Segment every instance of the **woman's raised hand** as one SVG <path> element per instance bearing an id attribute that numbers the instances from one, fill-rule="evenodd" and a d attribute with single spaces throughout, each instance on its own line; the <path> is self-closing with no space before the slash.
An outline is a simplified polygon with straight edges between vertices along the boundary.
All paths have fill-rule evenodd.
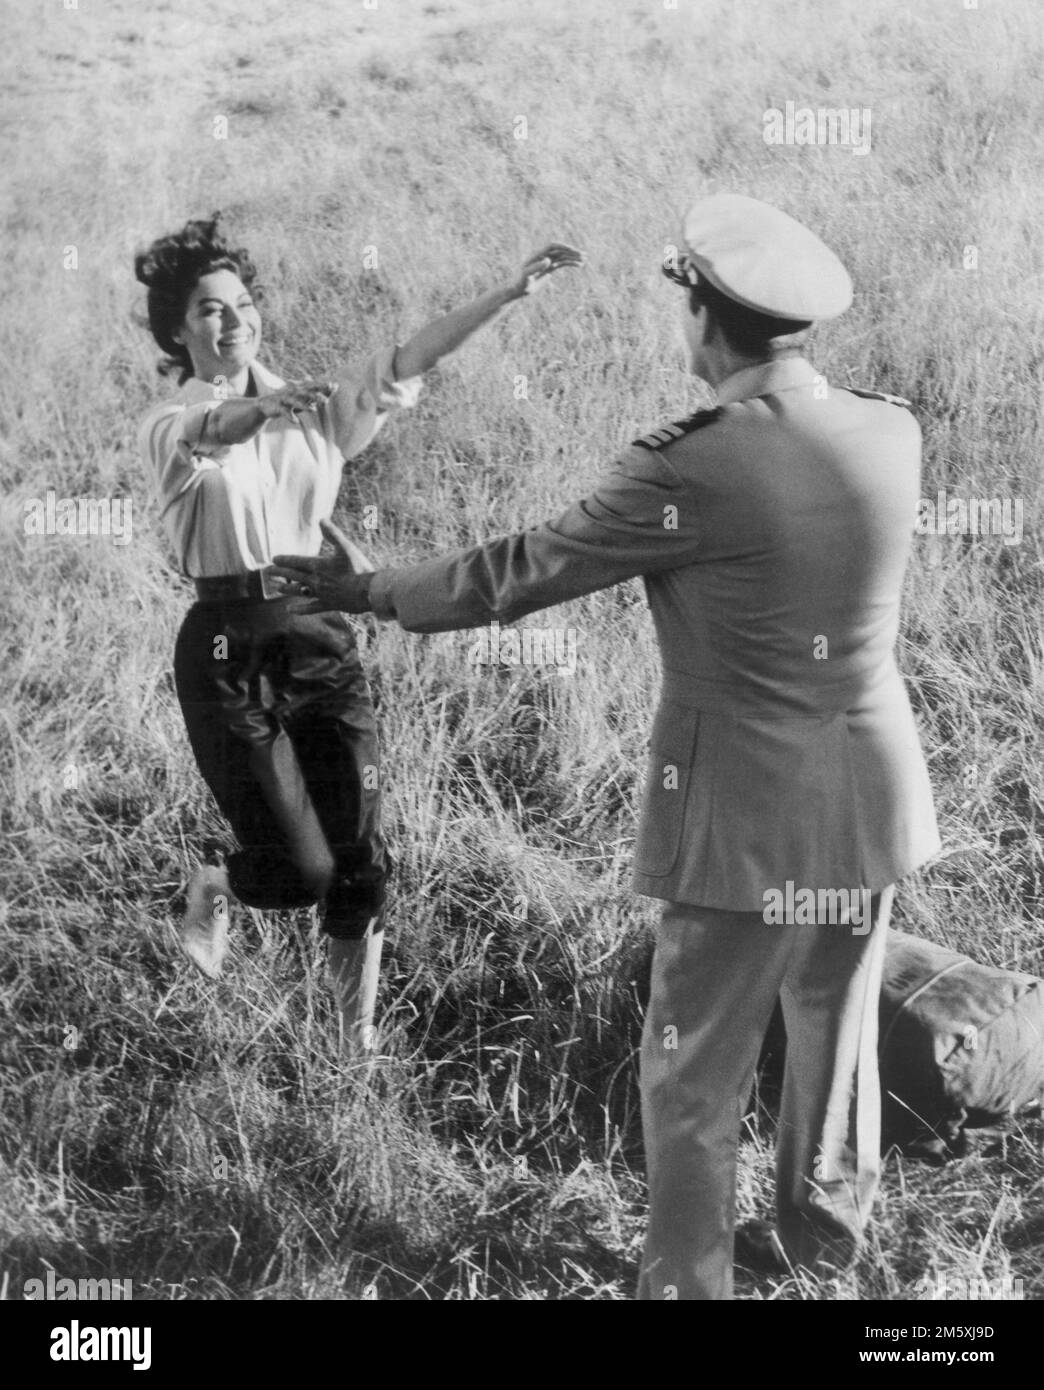
<path id="1" fill-rule="evenodd" d="M 280 416 L 295 418 L 298 412 L 312 410 L 328 401 L 337 389 L 337 383 L 328 380 L 304 379 L 299 381 L 289 382 L 284 386 L 259 398 L 259 405 L 266 419 L 272 419 Z"/>
<path id="2" fill-rule="evenodd" d="M 470 336 L 487 323 L 508 304 L 529 294 L 548 276 L 565 267 L 583 265 L 583 253 L 567 244 L 551 243 L 529 257 L 518 276 L 500 284 L 464 306 L 454 310 L 422 328 L 397 350 L 395 361 L 395 377 L 400 381 L 421 375 L 429 370 L 443 357 L 459 348 Z"/>
<path id="3" fill-rule="evenodd" d="M 564 244 L 553 243 L 546 246 L 529 257 L 523 266 L 520 277 L 514 287 L 516 296 L 520 298 L 534 292 L 547 277 L 559 270 L 571 266 L 580 266 L 584 264 L 584 255 L 582 251 Z"/>

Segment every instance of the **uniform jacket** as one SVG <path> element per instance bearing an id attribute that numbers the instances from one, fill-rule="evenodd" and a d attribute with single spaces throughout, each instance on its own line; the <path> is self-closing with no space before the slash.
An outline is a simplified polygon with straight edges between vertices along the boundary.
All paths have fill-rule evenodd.
<path id="1" fill-rule="evenodd" d="M 920 491 L 920 430 L 912 414 L 897 405 L 828 386 L 805 358 L 792 357 L 742 370 L 721 385 L 718 408 L 654 432 L 626 450 L 591 495 L 543 526 L 403 569 L 377 571 L 370 588 L 374 611 L 412 631 L 431 632 L 520 618 L 536 610 L 641 574 L 658 636 L 663 670 L 635 856 L 635 888 L 658 898 L 743 911 L 762 911 L 767 891 L 787 889 L 878 891 L 931 856 L 939 846 L 929 782 L 908 697 L 894 658 L 901 592 Z"/>

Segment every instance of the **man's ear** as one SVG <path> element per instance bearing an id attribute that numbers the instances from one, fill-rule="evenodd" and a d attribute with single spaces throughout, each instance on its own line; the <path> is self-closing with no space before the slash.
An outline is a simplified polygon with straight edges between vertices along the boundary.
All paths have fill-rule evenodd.
<path id="1" fill-rule="evenodd" d="M 714 315 L 705 304 L 699 306 L 698 313 L 702 312 L 703 317 L 700 326 L 700 344 L 705 348 L 713 345 L 720 334 L 720 328 L 717 320 Z"/>
<path id="2" fill-rule="evenodd" d="M 707 318 L 710 316 L 705 313 L 706 308 L 705 304 L 698 300 L 694 292 L 690 290 L 686 296 L 686 305 L 688 313 L 693 319 L 697 319 L 703 311 L 704 319 L 700 327 L 700 338 L 701 344 L 706 344 Z"/>

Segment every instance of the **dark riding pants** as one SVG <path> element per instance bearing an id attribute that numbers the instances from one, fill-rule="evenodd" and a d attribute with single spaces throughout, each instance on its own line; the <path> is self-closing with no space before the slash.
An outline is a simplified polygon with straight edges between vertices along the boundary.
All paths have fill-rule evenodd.
<path id="1" fill-rule="evenodd" d="M 177 694 L 199 768 L 241 846 L 228 860 L 229 882 L 237 899 L 258 909 L 285 909 L 324 903 L 325 929 L 332 937 L 361 938 L 371 918 L 381 915 L 389 866 L 379 827 L 378 748 L 373 707 L 351 629 L 341 613 L 304 614 L 293 599 L 196 603 L 182 625 L 174 652 Z"/>

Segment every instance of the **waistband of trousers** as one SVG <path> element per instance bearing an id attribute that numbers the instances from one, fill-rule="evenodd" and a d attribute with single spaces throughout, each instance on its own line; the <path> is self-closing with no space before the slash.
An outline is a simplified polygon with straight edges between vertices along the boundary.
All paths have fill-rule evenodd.
<path id="1" fill-rule="evenodd" d="M 865 672 L 842 678 L 799 684 L 780 679 L 777 683 L 715 679 L 674 668 L 664 668 L 661 689 L 661 699 L 703 712 L 738 717 L 787 718 L 820 718 L 843 713 L 859 706 L 867 696 L 898 670 L 890 660 Z"/>
<path id="2" fill-rule="evenodd" d="M 238 602 L 260 602 L 281 600 L 287 597 L 285 592 L 276 588 L 271 579 L 272 572 L 271 567 L 228 575 L 198 578 L 193 581 L 196 589 L 197 601 L 204 604 Z"/>

